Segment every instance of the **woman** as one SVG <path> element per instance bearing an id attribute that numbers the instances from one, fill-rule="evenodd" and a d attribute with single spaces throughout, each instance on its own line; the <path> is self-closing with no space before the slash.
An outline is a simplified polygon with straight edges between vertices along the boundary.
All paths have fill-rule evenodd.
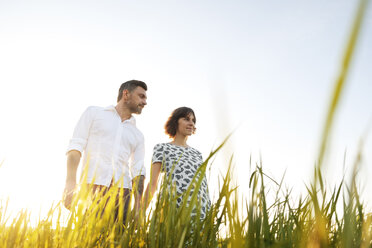
<path id="1" fill-rule="evenodd" d="M 187 145 L 187 140 L 195 131 L 195 126 L 196 120 L 194 112 L 191 108 L 185 107 L 180 107 L 173 111 L 165 125 L 165 133 L 173 140 L 169 143 L 161 143 L 156 145 L 153 152 L 151 172 L 151 178 L 144 195 L 144 202 L 146 209 L 148 206 L 150 201 L 156 190 L 160 172 L 165 172 L 167 178 L 172 177 L 171 180 L 166 180 L 174 185 L 178 195 L 185 193 L 192 181 L 198 169 L 203 162 L 202 155 L 199 151 Z M 204 175 L 198 194 L 198 201 L 201 206 L 201 218 L 205 218 L 206 211 L 210 208 L 210 201 L 206 178 Z M 182 196 L 177 199 L 177 208 L 182 204 L 183 200 Z"/>

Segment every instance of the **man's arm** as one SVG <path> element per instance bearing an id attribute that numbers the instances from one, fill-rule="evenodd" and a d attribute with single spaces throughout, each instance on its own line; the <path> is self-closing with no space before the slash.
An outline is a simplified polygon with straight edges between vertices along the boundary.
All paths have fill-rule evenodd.
<path id="1" fill-rule="evenodd" d="M 67 172 L 65 185 L 63 201 L 65 207 L 70 210 L 71 205 L 75 188 L 76 186 L 76 175 L 81 156 L 80 152 L 76 150 L 72 150 L 68 152 L 67 157 Z"/>
<path id="2" fill-rule="evenodd" d="M 145 176 L 143 175 L 138 175 L 140 176 L 136 176 L 132 181 L 132 186 L 134 193 L 135 203 L 134 208 L 137 212 L 140 209 L 142 196 L 144 187 L 144 182 Z"/>
<path id="3" fill-rule="evenodd" d="M 67 170 L 66 181 L 63 200 L 64 204 L 67 209 L 70 209 L 72 201 L 73 195 L 74 190 L 76 186 L 76 174 L 78 166 L 80 161 L 81 155 L 85 149 L 87 144 L 90 133 L 90 129 L 93 121 L 97 112 L 97 107 L 88 107 L 81 116 L 75 128 L 67 150 Z"/>
<path id="4" fill-rule="evenodd" d="M 134 151 L 131 155 L 132 157 L 131 156 L 130 170 L 132 178 L 132 187 L 134 195 L 135 201 L 134 209 L 137 213 L 141 205 L 142 196 L 144 187 L 144 181 L 146 169 L 145 170 L 144 161 L 145 152 L 144 139 L 142 133 L 141 136 L 137 145 Z"/>

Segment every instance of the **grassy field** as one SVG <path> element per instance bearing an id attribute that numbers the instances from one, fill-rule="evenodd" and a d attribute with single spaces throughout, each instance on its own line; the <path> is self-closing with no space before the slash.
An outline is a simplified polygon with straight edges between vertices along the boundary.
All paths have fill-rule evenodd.
<path id="1" fill-rule="evenodd" d="M 166 182 L 161 186 L 162 198 L 158 193 L 156 204 L 146 213 L 130 213 L 125 223 L 121 212 L 116 220 L 114 214 L 115 192 L 110 192 L 104 196 L 92 197 L 90 188 L 82 187 L 67 222 L 61 219 L 62 204 L 50 209 L 48 216 L 38 222 L 36 226 L 31 226 L 29 214 L 25 211 L 19 212 L 17 217 L 12 220 L 7 218 L 6 203 L 0 204 L 0 247 L 372 247 L 372 214 L 366 213 L 360 201 L 354 180 L 350 186 L 342 182 L 329 192 L 322 185 L 308 185 L 308 194 L 296 201 L 292 199 L 290 193 L 285 193 L 280 184 L 267 177 L 263 171 L 261 165 L 258 165 L 250 176 L 250 199 L 244 204 L 238 201 L 239 197 L 231 184 L 230 170 L 221 181 L 219 196 L 212 206 L 205 219 L 201 220 L 198 215 L 191 217 L 193 209 L 200 210 L 196 194 L 192 194 L 191 204 L 177 208 L 173 188 L 165 187 Z M 276 198 L 268 203 L 267 185 L 276 187 Z M 199 169 L 200 176 L 205 173 L 207 162 Z M 196 180 L 193 185 L 196 192 L 201 182 Z M 337 206 L 341 204 L 343 211 L 336 211 Z M 315 173 L 319 177 L 317 181 L 321 182 L 321 173 Z"/>
<path id="2" fill-rule="evenodd" d="M 307 193 L 301 196 L 294 196 L 283 188 L 282 183 L 266 176 L 262 164 L 258 163 L 249 178 L 250 186 L 249 199 L 243 203 L 232 183 L 231 172 L 231 164 L 226 175 L 220 179 L 219 193 L 205 219 L 199 219 L 200 208 L 196 193 L 192 194 L 190 203 L 177 208 L 174 189 L 167 187 L 167 178 L 163 183 L 154 205 L 146 212 L 134 213 L 130 212 L 127 219 L 123 222 L 123 213 L 119 211 L 118 218 L 114 216 L 115 192 L 110 192 L 103 196 L 91 196 L 88 186 L 82 185 L 74 202 L 71 213 L 67 221 L 62 218 L 62 204 L 51 207 L 49 213 L 35 225 L 30 224 L 30 213 L 25 210 L 18 213 L 16 217 L 11 218 L 7 210 L 8 202 L 0 201 L 0 247 L 171 247 L 372 247 L 372 213 L 367 213 L 359 196 L 356 179 L 356 175 L 362 154 L 358 153 L 351 178 L 331 187 L 326 185 L 321 172 L 326 165 L 323 161 L 328 149 L 328 143 L 337 107 L 341 97 L 353 51 L 355 46 L 367 1 L 362 0 L 355 21 L 346 49 L 339 76 L 336 82 L 325 123 L 312 183 L 307 186 Z M 201 180 L 205 174 L 211 158 L 222 148 L 224 144 L 212 152 L 198 172 Z M 195 178 L 191 188 L 185 194 L 190 195 L 190 190 L 197 191 L 202 181 Z M 274 198 L 268 197 L 268 188 L 275 189 Z M 196 211 L 196 215 L 190 214 Z"/>

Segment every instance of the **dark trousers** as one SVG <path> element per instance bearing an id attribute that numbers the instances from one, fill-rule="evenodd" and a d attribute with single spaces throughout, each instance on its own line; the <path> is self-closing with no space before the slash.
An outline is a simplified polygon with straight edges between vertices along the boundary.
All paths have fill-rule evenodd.
<path id="1" fill-rule="evenodd" d="M 131 190 L 127 188 L 117 188 L 117 190 L 115 202 L 115 220 L 117 220 L 119 213 L 119 209 L 124 207 L 123 212 L 123 223 L 125 224 L 129 207 Z M 102 194 L 100 195 L 103 196 L 109 191 L 112 186 L 108 187 L 100 185 L 93 185 L 92 187 L 92 191 L 94 195 Z M 110 199 L 108 197 L 107 201 Z M 122 197 L 122 200 L 119 198 Z M 122 205 L 119 204 L 121 203 Z"/>

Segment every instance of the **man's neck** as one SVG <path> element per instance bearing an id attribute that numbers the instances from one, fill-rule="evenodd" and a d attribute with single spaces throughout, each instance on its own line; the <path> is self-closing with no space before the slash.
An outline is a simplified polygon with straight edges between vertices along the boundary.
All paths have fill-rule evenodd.
<path id="1" fill-rule="evenodd" d="M 121 121 L 124 121 L 130 119 L 132 116 L 131 111 L 130 113 L 129 109 L 125 108 L 124 106 L 120 106 L 118 103 L 115 107 L 116 110 L 121 119 Z"/>

